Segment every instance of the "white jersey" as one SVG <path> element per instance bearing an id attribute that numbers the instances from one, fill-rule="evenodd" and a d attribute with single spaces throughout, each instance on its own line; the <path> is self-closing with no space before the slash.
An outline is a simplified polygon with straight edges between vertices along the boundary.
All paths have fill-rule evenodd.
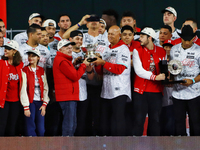
<path id="1" fill-rule="evenodd" d="M 58 34 L 58 31 L 54 36 L 55 39 L 59 42 L 61 39 L 62 41 L 62 37 Z"/>
<path id="2" fill-rule="evenodd" d="M 3 37 L 4 43 L 4 45 L 9 41 L 11 40 L 5 37 Z"/>
<path id="3" fill-rule="evenodd" d="M 57 53 L 57 45 L 59 41 L 55 39 L 53 41 L 48 44 L 49 48 L 50 48 L 50 52 L 52 64 L 53 64 L 54 59 Z"/>
<path id="4" fill-rule="evenodd" d="M 16 35 L 15 35 L 14 39 L 17 43 L 18 41 L 19 46 L 27 42 L 28 40 L 28 36 L 26 31 L 21 33 L 20 33 Z"/>
<path id="5" fill-rule="evenodd" d="M 179 75 L 175 76 L 175 80 L 189 79 L 193 79 L 200 74 L 200 46 L 193 44 L 192 47 L 191 47 L 187 49 L 183 49 L 181 45 L 183 44 L 181 42 L 180 44 L 173 46 L 170 52 L 170 59 L 173 60 L 177 60 L 181 61 L 182 67 L 183 67 L 181 72 Z M 177 99 L 185 100 L 189 100 L 197 97 L 200 96 L 200 82 L 198 82 L 196 83 L 191 85 L 187 87 L 180 84 L 175 84 L 173 88 L 172 96 Z"/>
<path id="6" fill-rule="evenodd" d="M 176 29 L 175 30 L 172 34 L 171 40 L 174 40 L 179 38 L 181 37 L 177 34 L 182 32 L 180 31 L 182 30 Z M 156 39 L 159 43 L 159 38 L 160 30 L 156 32 Z"/>
<path id="7" fill-rule="evenodd" d="M 105 46 L 109 46 L 110 42 L 109 44 L 108 37 L 106 35 L 106 33 L 102 35 L 102 34 L 97 35 L 99 36 L 94 37 L 88 34 L 89 33 L 84 33 L 83 36 L 83 45 L 86 46 L 89 44 L 96 44 Z"/>
<path id="8" fill-rule="evenodd" d="M 47 66 L 50 67 L 52 66 L 52 64 L 49 50 L 44 46 L 39 44 L 36 48 L 38 48 L 41 54 L 39 64 L 38 62 L 38 66 L 42 67 L 45 71 Z M 30 48 L 31 49 L 33 48 L 30 46 L 26 43 L 24 44 L 19 47 L 19 51 L 22 57 L 22 60 L 24 64 L 24 66 L 27 66 L 29 64 L 28 60 L 28 56 L 27 52 Z"/>
<path id="9" fill-rule="evenodd" d="M 104 68 L 103 69 L 103 84 L 102 88 L 101 97 L 107 99 L 112 99 L 121 95 L 126 95 L 130 98 L 127 100 L 131 100 L 131 93 L 130 76 L 131 60 L 129 48 L 125 45 L 124 44 L 112 49 L 106 48 L 104 51 L 103 56 L 103 60 L 115 64 L 120 64 L 126 66 L 126 68 L 123 72 L 123 73 L 119 75 L 112 73 Z"/>
<path id="10" fill-rule="evenodd" d="M 79 80 L 79 100 L 82 101 L 86 100 L 87 98 L 87 93 L 86 78 L 87 74 L 85 72 Z M 79 57 L 83 57 L 84 55 L 84 54 L 81 50 L 79 53 L 73 52 L 72 51 L 73 62 L 75 58 Z M 77 67 L 77 68 L 81 65 L 79 65 L 75 67 Z"/>

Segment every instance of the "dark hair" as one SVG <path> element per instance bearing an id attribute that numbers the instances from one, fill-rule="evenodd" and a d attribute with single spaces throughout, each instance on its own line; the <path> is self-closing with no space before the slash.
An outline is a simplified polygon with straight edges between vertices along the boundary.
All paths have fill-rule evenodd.
<path id="1" fill-rule="evenodd" d="M 29 35 L 29 33 L 35 33 L 36 31 L 36 29 L 41 29 L 41 27 L 40 26 L 36 24 L 33 24 L 29 26 L 26 32 L 27 32 L 28 37 Z"/>
<path id="2" fill-rule="evenodd" d="M 114 16 L 115 20 L 116 18 L 116 23 L 118 21 L 119 15 L 116 11 L 112 9 L 107 9 L 109 10 L 104 10 L 102 14 L 104 14 L 110 16 Z"/>
<path id="3" fill-rule="evenodd" d="M 71 17 L 67 14 L 60 14 L 58 17 L 58 22 L 60 22 L 60 18 L 64 16 L 68 16 L 71 21 Z"/>
<path id="4" fill-rule="evenodd" d="M 152 37 L 152 42 L 154 42 L 156 40 Z M 151 37 L 152 36 L 150 36 L 146 34 L 144 35 L 147 35 L 147 38 Z"/>
<path id="5" fill-rule="evenodd" d="M 160 28 L 168 29 L 171 34 L 172 32 L 172 28 L 168 25 L 164 25 Z"/>
<path id="6" fill-rule="evenodd" d="M 22 60 L 22 58 L 18 50 L 13 57 L 13 66 L 18 66 Z M 2 57 L 3 60 L 8 60 L 8 57 L 4 57 L 6 56 L 4 54 Z"/>
<path id="7" fill-rule="evenodd" d="M 121 32 L 122 34 L 124 30 L 129 30 L 133 33 L 134 33 L 133 28 L 131 26 L 127 25 L 126 25 L 121 28 Z"/>
<path id="8" fill-rule="evenodd" d="M 197 27 L 197 20 L 193 18 L 188 18 L 184 21 L 192 21 L 195 26 Z"/>
<path id="9" fill-rule="evenodd" d="M 41 31 L 46 31 L 46 27 L 41 27 Z"/>
<path id="10" fill-rule="evenodd" d="M 77 30 L 74 30 L 76 31 L 72 31 L 70 34 L 71 39 L 72 38 L 81 34 L 82 38 L 83 37 L 83 33 L 81 31 Z"/>
<path id="11" fill-rule="evenodd" d="M 4 22 L 3 21 L 0 17 L 0 22 Z"/>
<path id="12" fill-rule="evenodd" d="M 124 17 L 131 17 L 135 20 L 136 19 L 134 14 L 130 11 L 124 11 L 122 15 L 122 19 Z"/>

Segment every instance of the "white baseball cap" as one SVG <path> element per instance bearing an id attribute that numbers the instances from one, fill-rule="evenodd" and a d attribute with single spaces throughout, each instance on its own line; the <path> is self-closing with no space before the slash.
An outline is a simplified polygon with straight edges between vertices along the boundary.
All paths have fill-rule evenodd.
<path id="1" fill-rule="evenodd" d="M 45 22 L 44 20 L 43 27 L 54 26 L 56 29 L 56 22 L 55 21 L 51 19 L 47 19 Z M 51 23 L 54 25 L 49 25 Z"/>
<path id="2" fill-rule="evenodd" d="M 29 20 L 31 20 L 36 17 L 39 17 L 44 18 L 38 13 L 33 13 L 29 16 Z"/>
<path id="3" fill-rule="evenodd" d="M 4 46 L 1 47 L 8 47 L 12 49 L 18 50 L 19 46 L 19 45 L 16 41 L 12 40 L 8 41 Z"/>
<path id="4" fill-rule="evenodd" d="M 57 46 L 57 50 L 58 50 L 64 46 L 73 45 L 75 45 L 75 42 L 70 42 L 69 40 L 63 39 L 59 41 Z"/>
<path id="5" fill-rule="evenodd" d="M 156 35 L 155 31 L 152 29 L 154 28 L 146 27 L 140 32 L 137 32 L 137 34 L 145 34 L 150 36 L 155 39 Z"/>
<path id="6" fill-rule="evenodd" d="M 38 48 L 32 48 L 28 50 L 27 53 L 33 53 L 40 57 L 41 55 L 41 54 Z"/>
<path id="7" fill-rule="evenodd" d="M 171 12 L 173 14 L 177 17 L 177 13 L 175 9 L 174 8 L 169 6 L 170 7 L 168 7 L 161 11 L 163 13 L 167 11 Z"/>

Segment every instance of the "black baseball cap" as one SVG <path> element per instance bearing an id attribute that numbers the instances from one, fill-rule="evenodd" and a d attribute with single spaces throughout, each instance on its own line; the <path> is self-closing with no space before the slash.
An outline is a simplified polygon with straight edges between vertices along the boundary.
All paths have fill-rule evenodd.
<path id="1" fill-rule="evenodd" d="M 100 17 L 95 14 L 92 14 L 92 16 L 91 14 L 89 18 L 87 18 L 88 23 L 89 22 L 96 22 L 100 21 Z"/>

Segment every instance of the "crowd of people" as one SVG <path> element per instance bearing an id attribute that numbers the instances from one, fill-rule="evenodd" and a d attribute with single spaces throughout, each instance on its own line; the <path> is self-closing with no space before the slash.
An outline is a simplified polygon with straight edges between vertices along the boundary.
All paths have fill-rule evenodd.
<path id="1" fill-rule="evenodd" d="M 200 136 L 200 41 L 196 34 L 197 28 L 197 21 L 192 18 L 187 18 L 179 30 L 173 25 L 177 18 L 177 11 L 172 7 L 166 7 L 161 12 L 163 15 L 163 24 L 157 33 L 150 25 L 139 29 L 136 24 L 136 16 L 130 11 L 126 11 L 121 15 L 120 26 L 116 26 L 119 16 L 115 10 L 110 9 L 103 12 L 101 18 L 95 14 L 83 16 L 79 22 L 72 26 L 71 19 L 68 14 L 60 14 L 58 23 L 50 18 L 48 19 L 38 13 L 31 14 L 28 20 L 29 25 L 26 31 L 15 35 L 13 40 L 6 38 L 6 30 L 4 22 L 0 19 L 0 128 L 0 136 L 142 136 L 144 131 L 144 125 L 148 117 L 147 136 Z M 178 74 L 168 73 L 164 73 L 160 62 L 164 61 L 168 64 L 172 59 L 181 64 L 178 69 L 182 70 Z M 88 29 L 86 33 L 82 33 L 79 28 L 85 24 Z M 186 127 L 186 118 L 187 114 L 189 118 L 189 125 L 190 129 L 188 134 Z M 60 29 L 56 34 L 56 28 L 58 24 Z M 176 71 L 176 67 L 172 68 Z"/>

